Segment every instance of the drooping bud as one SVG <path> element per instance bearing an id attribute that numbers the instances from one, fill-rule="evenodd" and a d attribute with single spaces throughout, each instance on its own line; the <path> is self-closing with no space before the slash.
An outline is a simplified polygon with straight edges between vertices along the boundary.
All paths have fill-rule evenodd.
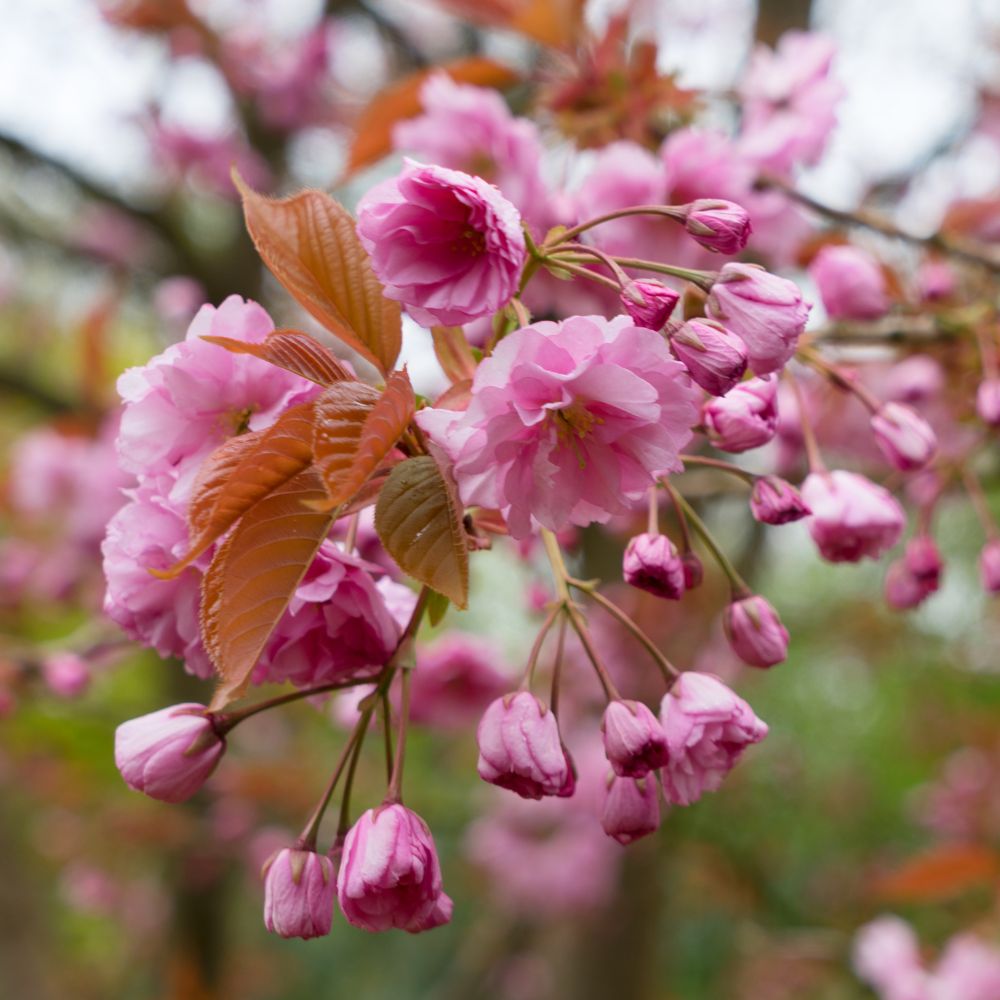
<path id="1" fill-rule="evenodd" d="M 857 320 L 871 320 L 879 318 L 888 311 L 890 304 L 885 276 L 879 263 L 872 255 L 862 248 L 848 245 L 826 245 L 818 252 L 809 267 L 809 273 L 818 288 L 826 311 L 832 319 Z"/>
<path id="2" fill-rule="evenodd" d="M 979 385 L 976 398 L 976 407 L 979 418 L 987 425 L 993 427 L 1000 427 L 1000 377 L 987 377 Z"/>
<path id="3" fill-rule="evenodd" d="M 748 665 L 764 668 L 783 662 L 787 656 L 789 634 L 771 604 L 760 595 L 754 595 L 732 602 L 726 609 L 723 620 L 726 635 L 735 653 Z"/>
<path id="4" fill-rule="evenodd" d="M 694 381 L 707 392 L 715 396 L 723 396 L 738 383 L 745 373 L 747 365 L 746 347 L 740 338 L 715 321 L 702 319 L 690 319 L 670 335 L 670 343 L 674 354 L 685 366 Z"/>
<path id="5" fill-rule="evenodd" d="M 643 533 L 632 538 L 626 547 L 623 558 L 623 579 L 631 585 L 663 598 L 677 600 L 681 598 L 685 588 L 683 563 L 676 548 L 667 535 Z"/>
<path id="6" fill-rule="evenodd" d="M 894 560 L 888 568 L 884 585 L 884 593 L 887 604 L 895 610 L 907 610 L 915 607 L 921 603 L 932 593 L 934 588 L 929 588 L 925 582 L 910 572 L 904 560 Z"/>
<path id="7" fill-rule="evenodd" d="M 699 557 L 692 550 L 686 550 L 682 556 L 682 562 L 684 577 L 684 584 L 685 590 L 691 590 L 700 586 L 704 577 L 704 570 L 703 565 Z"/>
<path id="8" fill-rule="evenodd" d="M 653 774 L 642 778 L 623 777 L 612 774 L 608 777 L 601 821 L 605 833 L 622 845 L 627 845 L 656 831 L 660 823 L 660 808 L 656 782 Z"/>
<path id="9" fill-rule="evenodd" d="M 82 695 L 89 685 L 91 678 L 90 669 L 86 661 L 76 653 L 67 651 L 53 654 L 43 660 L 41 666 L 42 675 L 46 685 L 52 693 L 62 698 L 73 699 Z"/>
<path id="10" fill-rule="evenodd" d="M 621 306 L 636 325 L 657 331 L 661 330 L 671 315 L 679 300 L 679 293 L 659 282 L 652 280 L 633 280 L 626 285 L 620 297 Z"/>
<path id="11" fill-rule="evenodd" d="M 659 722 L 646 705 L 635 701 L 612 700 L 607 706 L 601 724 L 605 753 L 615 773 L 620 776 L 639 778 L 660 767 L 666 762 L 667 752 L 666 737 Z"/>
<path id="12" fill-rule="evenodd" d="M 904 555 L 904 562 L 908 572 L 933 590 L 937 590 L 940 585 L 940 581 L 943 570 L 943 561 L 939 550 L 933 538 L 929 534 L 922 533 L 914 536 L 907 544 Z"/>
<path id="13" fill-rule="evenodd" d="M 777 421 L 777 388 L 775 380 L 755 378 L 739 384 L 724 397 L 708 400 L 703 405 L 702 420 L 707 434 L 713 445 L 721 450 L 738 453 L 762 446 L 771 440 L 775 433 Z"/>
<path id="14" fill-rule="evenodd" d="M 699 199 L 686 206 L 685 227 L 688 233 L 700 244 L 707 249 L 725 254 L 736 254 L 744 248 L 752 232 L 752 227 L 749 215 L 743 207 L 733 202 L 721 199 Z"/>
<path id="15" fill-rule="evenodd" d="M 264 865 L 265 887 L 264 920 L 267 930 L 282 937 L 309 939 L 326 935 L 330 932 L 336 881 L 334 865 L 330 858 L 310 850 L 285 848 L 273 855 Z"/>
<path id="16" fill-rule="evenodd" d="M 995 538 L 988 541 L 981 550 L 979 560 L 980 576 L 983 588 L 990 594 L 1000 594 L 1000 539 Z"/>
<path id="17" fill-rule="evenodd" d="M 892 466 L 901 471 L 912 471 L 924 467 L 933 457 L 937 449 L 936 435 L 928 423 L 911 408 L 903 404 L 891 402 L 885 404 L 871 417 L 871 426 L 878 446 Z"/>
<path id="18" fill-rule="evenodd" d="M 772 525 L 779 525 L 799 520 L 811 513 L 800 493 L 793 485 L 778 476 L 769 475 L 756 478 L 751 491 L 750 506 L 754 518 L 760 522 Z"/>

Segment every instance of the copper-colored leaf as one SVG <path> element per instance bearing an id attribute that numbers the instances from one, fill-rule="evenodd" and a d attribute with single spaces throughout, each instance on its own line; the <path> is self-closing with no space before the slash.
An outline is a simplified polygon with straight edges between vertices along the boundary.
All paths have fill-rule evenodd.
<path id="1" fill-rule="evenodd" d="M 261 500 L 244 515 L 218 549 L 202 582 L 201 628 L 205 646 L 219 674 L 220 683 L 210 707 L 217 711 L 242 694 L 266 643 L 330 528 L 332 516 L 308 507 L 326 494 L 315 470 L 307 469 Z"/>
<path id="2" fill-rule="evenodd" d="M 457 82 L 485 87 L 506 88 L 518 80 L 518 74 L 510 68 L 485 57 L 471 56 L 413 73 L 379 92 L 361 113 L 355 125 L 355 136 L 348 156 L 347 175 L 378 161 L 392 151 L 392 130 L 396 123 L 420 114 L 422 110 L 418 94 L 426 78 L 433 72 L 445 72 Z"/>
<path id="3" fill-rule="evenodd" d="M 352 475 L 366 421 L 380 397 L 376 390 L 360 382 L 344 382 L 329 387 L 314 402 L 316 415 L 313 432 L 313 453 L 316 468 L 330 495 L 340 495 L 340 484 Z M 323 509 L 332 509 L 325 496 L 319 506 Z"/>
<path id="4" fill-rule="evenodd" d="M 413 416 L 415 408 L 415 396 L 405 368 L 390 375 L 382 394 L 368 411 L 351 453 L 348 449 L 351 443 L 346 433 L 333 434 L 323 424 L 327 407 L 320 408 L 321 417 L 316 430 L 316 449 L 317 465 L 323 476 L 329 495 L 325 505 L 331 508 L 351 499 L 379 466 L 394 447 Z M 342 424 L 345 431 L 354 425 Z"/>
<path id="5" fill-rule="evenodd" d="M 252 343 L 222 336 L 205 336 L 201 338 L 235 353 L 250 354 L 276 366 L 324 386 L 341 381 L 355 378 L 333 353 L 314 338 L 304 332 L 291 329 L 274 330 L 261 343 Z"/>
<path id="6" fill-rule="evenodd" d="M 873 888 L 876 895 L 882 900 L 896 903 L 939 902 L 976 887 L 995 885 L 1000 874 L 1000 859 L 994 850 L 972 844 L 953 844 L 938 846 L 907 861 L 900 867 L 876 880 Z"/>
<path id="7" fill-rule="evenodd" d="M 249 444 L 217 451 L 207 473 L 201 476 L 190 505 L 189 520 L 192 529 L 191 548 L 183 558 L 167 570 L 155 574 L 166 579 L 175 577 L 204 552 L 258 502 L 312 464 L 312 446 L 314 411 L 312 402 L 290 408 L 269 428 L 253 437 Z M 250 436 L 244 435 L 234 440 L 240 441 Z"/>
<path id="8" fill-rule="evenodd" d="M 569 47 L 579 40 L 583 27 L 584 0 L 437 0 L 441 5 L 458 16 L 474 22 L 516 31 L 547 46 Z"/>
<path id="9" fill-rule="evenodd" d="M 444 595 L 461 608 L 466 607 L 468 588 L 468 550 L 462 518 L 462 509 L 452 487 L 432 456 L 416 456 L 396 466 L 380 493 L 376 506 L 375 519 L 376 530 L 385 548 L 402 569 L 417 580 Z"/>
<path id="10" fill-rule="evenodd" d="M 234 181 L 241 192 L 247 228 L 261 257 L 281 284 L 312 316 L 386 375 L 394 366 L 401 345 L 401 316 L 399 304 L 386 298 L 357 235 L 352 215 L 332 197 L 318 190 L 307 190 L 283 199 L 270 199 L 251 190 L 234 171 Z"/>
<path id="11" fill-rule="evenodd" d="M 476 359 L 461 327 L 432 326 L 431 330 L 435 354 L 440 365 L 445 374 L 452 383 L 470 380 L 474 377 L 476 369 Z"/>

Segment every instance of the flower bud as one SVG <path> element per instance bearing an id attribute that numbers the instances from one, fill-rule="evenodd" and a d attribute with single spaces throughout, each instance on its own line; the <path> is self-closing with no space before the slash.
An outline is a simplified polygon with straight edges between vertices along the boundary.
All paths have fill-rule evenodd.
<path id="1" fill-rule="evenodd" d="M 750 706 L 715 677 L 705 673 L 688 671 L 681 674 L 661 703 L 660 719 L 668 740 L 669 758 L 661 773 L 663 789 L 668 802 L 678 805 L 690 805 L 707 792 L 716 791 L 748 746 L 764 739 L 769 731 L 767 725 L 757 718 Z"/>
<path id="2" fill-rule="evenodd" d="M 887 604 L 895 610 L 907 610 L 915 607 L 921 603 L 932 593 L 935 588 L 930 588 L 919 578 L 910 572 L 904 560 L 895 560 L 889 566 L 886 575 L 884 587 L 884 594 Z"/>
<path id="3" fill-rule="evenodd" d="M 193 703 L 186 703 L 157 711 L 123 723 L 117 729 L 115 739 L 115 762 L 126 783 L 132 788 L 160 800 L 174 803 L 184 801 L 197 792 L 214 770 L 225 748 L 225 740 L 217 734 L 204 706 Z"/>
<path id="4" fill-rule="evenodd" d="M 685 590 L 691 590 L 696 588 L 701 585 L 704 575 L 704 571 L 702 563 L 699 557 L 693 551 L 689 550 L 682 554 L 682 562 L 684 577 L 684 586 Z"/>
<path id="5" fill-rule="evenodd" d="M 337 891 L 341 909 L 350 924 L 374 932 L 397 928 L 414 934 L 446 923 L 451 919 L 452 901 L 442 890 L 441 870 L 430 830 L 417 814 L 399 804 L 385 804 L 364 813 L 347 834 L 337 880 Z"/>
<path id="6" fill-rule="evenodd" d="M 740 381 L 747 368 L 747 354 L 745 346 L 740 338 L 713 320 L 693 319 L 686 322 L 669 337 L 674 356 L 683 363 L 694 381 L 707 392 L 716 396 L 723 396 Z"/>
<path id="7" fill-rule="evenodd" d="M 699 199 L 686 206 L 685 229 L 697 242 L 710 251 L 728 254 L 736 254 L 744 248 L 752 232 L 752 227 L 749 215 L 743 207 L 733 202 L 720 199 Z"/>
<path id="8" fill-rule="evenodd" d="M 955 272 L 950 264 L 940 259 L 925 260 L 917 269 L 917 289 L 922 302 L 937 302 L 943 299 L 947 299 L 955 293 L 957 285 Z"/>
<path id="9" fill-rule="evenodd" d="M 265 885 L 264 922 L 267 930 L 284 938 L 299 938 L 308 939 L 327 935 L 330 931 L 336 880 L 334 865 L 330 858 L 310 850 L 285 848 L 273 855 L 264 866 Z"/>
<path id="10" fill-rule="evenodd" d="M 1000 427 L 1000 377 L 987 377 L 981 382 L 977 390 L 976 403 L 977 414 L 984 423 L 992 427 Z"/>
<path id="11" fill-rule="evenodd" d="M 753 595 L 733 602 L 728 606 L 724 614 L 723 622 L 727 637 L 735 653 L 748 665 L 764 668 L 783 662 L 787 656 L 789 634 L 771 604 L 760 595 Z"/>
<path id="12" fill-rule="evenodd" d="M 826 245 L 818 252 L 809 267 L 809 274 L 816 284 L 828 315 L 833 319 L 858 320 L 871 320 L 879 318 L 887 312 L 890 306 L 885 276 L 879 263 L 870 253 L 858 247 L 846 245 Z"/>
<path id="13" fill-rule="evenodd" d="M 738 453 L 762 446 L 773 438 L 777 424 L 776 381 L 756 378 L 738 385 L 724 397 L 707 400 L 703 406 L 702 419 L 706 432 L 713 445 L 721 450 Z"/>
<path id="14" fill-rule="evenodd" d="M 904 555 L 904 562 L 908 572 L 933 590 L 937 590 L 940 584 L 940 580 L 943 570 L 943 561 L 939 550 L 933 538 L 926 534 L 917 534 L 907 544 Z"/>
<path id="15" fill-rule="evenodd" d="M 1000 539 L 995 538 L 988 541 L 981 550 L 979 560 L 980 576 L 983 588 L 990 594 L 1000 594 Z"/>
<path id="16" fill-rule="evenodd" d="M 757 521 L 772 525 L 779 525 L 795 521 L 807 516 L 811 513 L 798 490 L 784 479 L 773 475 L 756 478 L 751 491 L 750 504 L 752 514 Z"/>
<path id="17" fill-rule="evenodd" d="M 659 282 L 652 280 L 636 280 L 628 283 L 623 290 L 620 300 L 622 307 L 636 325 L 657 331 L 661 330 L 671 315 L 679 300 L 679 293 Z"/>
<path id="18" fill-rule="evenodd" d="M 663 598 L 677 600 L 681 598 L 685 588 L 683 563 L 676 548 L 667 535 L 643 533 L 633 537 L 626 547 L 623 558 L 623 579 L 631 585 Z"/>
<path id="19" fill-rule="evenodd" d="M 772 274 L 757 265 L 730 262 L 724 265 L 708 296 L 706 307 L 709 316 L 719 321 L 743 340 L 748 352 L 749 366 L 756 375 L 763 376 L 782 368 L 794 353 L 799 337 L 804 330 L 810 307 L 804 303 L 799 289 L 793 282 Z"/>
<path id="20" fill-rule="evenodd" d="M 634 778 L 608 775 L 601 821 L 605 833 L 622 845 L 627 845 L 657 830 L 660 823 L 660 808 L 656 782 L 652 775 L 642 778 Z"/>
<path id="21" fill-rule="evenodd" d="M 928 423 L 911 408 L 903 404 L 892 402 L 884 404 L 872 417 L 870 423 L 877 444 L 891 465 L 901 471 L 911 471 L 922 468 L 933 458 L 937 448 L 936 435 Z"/>
<path id="22" fill-rule="evenodd" d="M 553 713 L 530 692 L 520 691 L 496 699 L 487 709 L 479 723 L 477 734 L 479 750 L 478 773 L 485 781 L 513 791 L 525 798 L 538 799 L 544 796 L 567 796 L 572 794 L 575 784 L 572 762 L 562 744 L 556 719 Z"/>
<path id="23" fill-rule="evenodd" d="M 42 661 L 41 667 L 42 675 L 46 685 L 52 693 L 62 698 L 73 699 L 82 695 L 89 685 L 91 677 L 88 664 L 81 656 L 72 652 L 60 652 L 47 657 Z"/>
<path id="24" fill-rule="evenodd" d="M 667 748 L 665 735 L 657 719 L 644 703 L 632 701 L 613 700 L 607 706 L 601 724 L 605 753 L 615 773 L 620 776 L 639 778 L 660 767 L 666 762 Z"/>

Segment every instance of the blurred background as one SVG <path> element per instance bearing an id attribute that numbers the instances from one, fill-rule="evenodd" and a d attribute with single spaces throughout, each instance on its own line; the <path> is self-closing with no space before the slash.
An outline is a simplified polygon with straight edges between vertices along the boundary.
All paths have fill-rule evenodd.
<path id="1" fill-rule="evenodd" d="M 527 77 L 542 62 L 559 18 L 516 23 L 516 3 L 409 0 L 1 0 L 0 5 L 0 942 L 0 998 L 296 1000 L 323 997 L 750 1000 L 849 1000 L 872 996 L 850 968 L 854 932 L 881 912 L 912 921 L 931 955 L 960 930 L 1000 941 L 1000 698 L 998 617 L 976 583 L 977 524 L 965 506 L 943 507 L 937 536 L 949 566 L 941 593 L 907 618 L 881 606 L 882 568 L 821 565 L 799 525 L 763 537 L 726 497 L 707 500 L 709 516 L 754 583 L 779 609 L 793 637 L 790 660 L 773 673 L 743 671 L 740 690 L 772 730 L 719 794 L 668 816 L 660 833 L 624 851 L 591 826 L 543 810 L 529 816 L 476 778 L 473 730 L 416 731 L 408 766 L 409 794 L 435 832 L 456 919 L 433 934 L 368 936 L 337 919 L 331 938 L 306 943 L 269 937 L 261 923 L 260 863 L 297 831 L 336 752 L 337 703 L 296 706 L 237 731 L 231 757 L 194 804 L 170 808 L 127 791 L 110 753 L 116 724 L 170 702 L 206 699 L 205 686 L 128 643 L 101 616 L 100 537 L 121 496 L 113 454 L 115 376 L 179 338 L 199 305 L 235 293 L 264 302 L 279 325 L 304 323 L 261 267 L 243 228 L 229 165 L 260 189 L 328 188 L 348 204 L 397 165 L 365 108 L 389 82 L 432 65 L 481 55 Z M 647 0 L 638 14 L 657 42 L 657 70 L 708 94 L 706 116 L 727 124 L 725 100 L 758 41 L 772 44 L 787 29 L 813 27 L 835 38 L 845 96 L 826 156 L 799 178 L 800 188 L 836 207 L 877 204 L 914 232 L 933 232 L 959 203 L 975 204 L 981 239 L 1000 239 L 986 224 L 1000 215 L 1000 2 L 996 0 Z M 533 637 L 531 593 L 545 577 L 501 547 L 475 558 L 473 608 L 445 624 L 486 637 L 513 674 Z M 640 600 L 635 612 L 670 643 L 673 658 L 726 673 L 709 611 L 677 617 Z M 439 377 L 426 337 L 409 327 L 404 350 L 420 390 Z M 584 538 L 587 569 L 613 577 L 617 555 Z M 596 0 L 585 11 L 596 38 L 622 4 Z M 552 170 L 569 140 L 552 130 Z M 710 587 L 697 600 L 712 610 L 720 598 Z M 515 84 L 509 98 L 523 109 L 529 96 Z M 636 648 L 615 651 L 627 671 Z"/>

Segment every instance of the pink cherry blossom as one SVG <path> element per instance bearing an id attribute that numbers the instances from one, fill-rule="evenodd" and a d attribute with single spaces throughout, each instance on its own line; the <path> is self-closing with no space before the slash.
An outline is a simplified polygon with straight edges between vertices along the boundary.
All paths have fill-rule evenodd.
<path id="1" fill-rule="evenodd" d="M 788 482 L 775 475 L 757 477 L 752 488 L 750 502 L 751 511 L 755 519 L 765 524 L 778 525 L 802 519 L 811 513 L 798 490 Z"/>
<path id="2" fill-rule="evenodd" d="M 734 601 L 726 607 L 723 619 L 725 631 L 734 652 L 746 663 L 752 666 L 764 668 L 783 662 L 787 656 L 789 634 L 771 604 L 758 594 Z"/>
<path id="3" fill-rule="evenodd" d="M 685 229 L 697 242 L 710 251 L 734 255 L 745 247 L 752 231 L 750 218 L 745 208 L 731 201 L 703 198 L 695 201 L 688 206 L 685 218 Z"/>
<path id="4" fill-rule="evenodd" d="M 826 245 L 818 252 L 809 267 L 810 276 L 816 284 L 825 309 L 832 319 L 855 320 L 872 320 L 882 317 L 890 307 L 886 278 L 879 263 L 873 255 L 859 247 L 848 245 Z"/>
<path id="5" fill-rule="evenodd" d="M 464 412 L 429 409 L 418 413 L 418 422 L 450 455 L 463 502 L 502 510 L 513 538 L 524 538 L 539 524 L 554 530 L 606 520 L 639 504 L 657 475 L 679 469 L 678 453 L 690 438 L 697 415 L 694 390 L 681 364 L 670 357 L 666 343 L 655 332 L 631 325 L 627 318 L 574 317 L 559 324 L 542 322 L 512 332 L 476 370 L 469 408 Z"/>
<path id="6" fill-rule="evenodd" d="M 654 775 L 638 778 L 609 775 L 601 823 L 604 833 L 624 846 L 656 831 L 660 823 L 660 807 L 656 780 Z"/>
<path id="7" fill-rule="evenodd" d="M 684 566 L 677 550 L 667 535 L 643 533 L 632 538 L 626 547 L 623 558 L 623 579 L 630 585 L 667 599 L 679 600 L 685 589 Z"/>
<path id="8" fill-rule="evenodd" d="M 267 930 L 284 938 L 296 938 L 309 939 L 329 934 L 332 921 L 333 902 L 336 885 L 336 876 L 331 859 L 312 850 L 283 848 L 264 865 L 265 886 L 264 921 Z"/>
<path id="9" fill-rule="evenodd" d="M 657 281 L 643 280 L 634 280 L 626 285 L 620 298 L 622 307 L 636 325 L 659 331 L 666 323 L 680 299 L 679 293 Z"/>
<path id="10" fill-rule="evenodd" d="M 715 447 L 727 451 L 737 453 L 760 447 L 772 439 L 775 433 L 777 420 L 777 382 L 773 379 L 754 378 L 741 383 L 723 396 L 707 400 L 702 411 L 703 424 L 709 439 Z"/>
<path id="11" fill-rule="evenodd" d="M 641 702 L 614 700 L 606 707 L 601 724 L 605 752 L 615 774 L 626 777 L 640 778 L 663 765 L 667 759 L 667 746 L 666 737 L 659 722 L 646 705 Z"/>
<path id="12" fill-rule="evenodd" d="M 714 320 L 692 319 L 670 331 L 670 342 L 673 353 L 685 366 L 694 381 L 707 392 L 716 396 L 724 396 L 742 379 L 747 367 L 747 350 L 742 340 Z"/>

